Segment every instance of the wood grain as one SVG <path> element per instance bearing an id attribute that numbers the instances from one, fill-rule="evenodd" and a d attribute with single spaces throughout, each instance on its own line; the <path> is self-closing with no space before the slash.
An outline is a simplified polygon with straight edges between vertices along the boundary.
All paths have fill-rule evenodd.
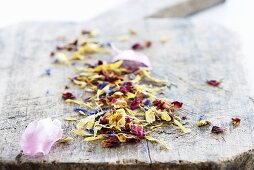
<path id="1" fill-rule="evenodd" d="M 220 26 L 192 23 L 185 20 L 172 21 L 166 20 L 148 20 L 124 24 L 120 24 L 110 27 L 95 25 L 103 32 L 98 39 L 113 41 L 119 48 L 129 48 L 131 44 L 138 41 L 149 40 L 153 42 L 152 48 L 143 51 L 152 60 L 155 76 L 166 79 L 175 86 L 170 86 L 165 92 L 166 97 L 181 101 L 185 104 L 179 114 L 188 116 L 185 125 L 193 130 L 191 134 L 183 134 L 175 127 L 169 126 L 161 129 L 152 135 L 163 139 L 171 146 L 169 151 L 164 150 L 158 145 L 149 143 L 145 141 L 132 145 L 126 145 L 118 148 L 110 149 L 102 148 L 99 141 L 93 142 L 86 142 L 76 136 L 71 144 L 55 144 L 49 155 L 42 157 L 31 158 L 20 154 L 19 140 L 21 135 L 28 123 L 36 119 L 47 117 L 57 118 L 64 122 L 63 127 L 66 135 L 74 136 L 71 131 L 75 126 L 63 121 L 63 117 L 75 115 L 72 110 L 73 106 L 65 104 L 61 99 L 60 95 L 68 81 L 67 77 L 74 74 L 68 67 L 51 64 L 49 53 L 60 42 L 56 38 L 65 34 L 67 40 L 79 35 L 81 29 L 88 25 L 69 23 L 27 23 L 1 30 L 0 35 L 0 49 L 1 73 L 0 89 L 1 93 L 0 100 L 0 168 L 5 169 L 17 168 L 28 169 L 81 169 L 85 168 L 94 169 L 164 169 L 168 168 L 179 169 L 237 169 L 253 169 L 253 139 L 254 135 L 253 102 L 248 96 L 248 89 L 241 66 L 238 62 L 241 58 L 238 42 L 234 35 Z M 195 125 L 202 113 L 216 125 L 228 128 L 224 135 L 211 134 L 211 127 L 199 128 Z M 129 26 L 139 32 L 139 36 L 132 38 L 129 42 L 123 43 L 116 42 L 116 37 L 127 33 Z M 207 79 L 223 79 L 222 89 L 211 87 L 205 84 Z M 241 125 L 236 128 L 231 125 L 231 118 L 236 116 L 242 119 Z M 160 36 L 169 35 L 170 43 L 160 44 Z M 43 75 L 45 68 L 52 68 L 52 76 L 48 77 Z M 109 60 L 108 56 L 103 59 Z M 49 94 L 45 94 L 48 89 Z"/>

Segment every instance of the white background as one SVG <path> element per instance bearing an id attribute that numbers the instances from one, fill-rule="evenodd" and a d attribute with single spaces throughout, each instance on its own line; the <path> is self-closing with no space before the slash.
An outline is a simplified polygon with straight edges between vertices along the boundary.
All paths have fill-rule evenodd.
<path id="1" fill-rule="evenodd" d="M 0 28 L 9 25 L 25 21 L 75 21 L 80 22 L 88 20 L 95 16 L 100 14 L 125 2 L 127 0 L 0 0 Z M 223 4 L 192 16 L 188 18 L 194 21 L 203 21 L 208 22 L 210 21 L 221 24 L 235 32 L 239 37 L 242 43 L 243 52 L 245 56 L 242 61 L 244 65 L 244 67 L 250 86 L 254 89 L 254 56 L 253 52 L 254 36 L 254 0 L 228 0 Z M 254 91 L 253 89 L 250 94 L 254 96 Z"/>

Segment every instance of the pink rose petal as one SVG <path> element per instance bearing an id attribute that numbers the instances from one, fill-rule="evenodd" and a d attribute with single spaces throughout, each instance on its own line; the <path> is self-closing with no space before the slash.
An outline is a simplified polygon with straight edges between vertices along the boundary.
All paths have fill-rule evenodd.
<path id="1" fill-rule="evenodd" d="M 132 50 L 121 50 L 117 49 L 114 45 L 111 45 L 113 51 L 112 52 L 113 56 L 114 56 L 112 60 L 112 62 L 114 62 L 118 60 L 123 60 L 132 61 L 143 64 L 143 65 L 147 67 L 151 67 L 152 66 L 150 61 L 148 57 L 145 55 L 139 52 L 136 52 Z"/>
<path id="2" fill-rule="evenodd" d="M 60 121 L 56 119 L 52 121 L 52 119 L 50 118 L 45 118 L 47 119 L 42 119 L 38 121 L 34 121 L 29 124 L 25 130 L 21 138 L 20 144 L 24 154 L 27 155 L 33 156 L 39 153 L 41 153 L 44 155 L 48 154 L 53 144 L 58 140 L 62 138 L 62 135 L 63 131 L 61 127 L 61 123 Z"/>

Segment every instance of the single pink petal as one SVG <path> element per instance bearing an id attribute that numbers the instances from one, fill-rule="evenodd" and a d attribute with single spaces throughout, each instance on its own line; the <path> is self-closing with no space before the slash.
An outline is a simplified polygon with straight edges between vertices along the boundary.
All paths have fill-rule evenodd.
<path id="1" fill-rule="evenodd" d="M 24 154 L 33 156 L 39 153 L 41 153 L 44 155 L 48 154 L 53 144 L 58 140 L 62 138 L 62 135 L 63 131 L 61 127 L 61 123 L 59 120 L 55 119 L 53 122 L 51 118 L 45 118 L 47 119 L 42 119 L 38 121 L 34 121 L 29 124 L 22 135 L 20 143 L 22 149 Z"/>
<path id="2" fill-rule="evenodd" d="M 118 60 L 123 60 L 132 61 L 143 64 L 144 66 L 148 67 L 152 67 L 151 63 L 148 57 L 145 55 L 139 52 L 136 52 L 132 50 L 121 50 L 117 49 L 114 45 L 111 45 L 112 49 L 112 55 L 114 56 L 112 60 L 112 62 L 114 62 Z"/>

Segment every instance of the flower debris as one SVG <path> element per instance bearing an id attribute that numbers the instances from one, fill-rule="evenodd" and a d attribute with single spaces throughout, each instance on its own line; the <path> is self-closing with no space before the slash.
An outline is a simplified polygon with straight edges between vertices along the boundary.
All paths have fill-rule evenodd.
<path id="1" fill-rule="evenodd" d="M 219 86 L 221 83 L 220 81 L 214 80 L 207 80 L 207 84 L 215 87 Z"/>
<path id="2" fill-rule="evenodd" d="M 70 104 L 75 105 L 73 112 L 77 113 L 81 118 L 67 117 L 64 119 L 75 124 L 77 128 L 73 129 L 73 133 L 84 138 L 85 141 L 102 140 L 102 146 L 108 148 L 120 146 L 125 143 L 137 143 L 143 140 L 147 140 L 154 143 L 159 143 L 166 148 L 169 148 L 166 142 L 161 139 L 156 139 L 150 135 L 151 133 L 164 126 L 171 124 L 175 125 L 184 133 L 189 133 L 191 130 L 183 126 L 180 120 L 186 120 L 187 116 L 180 116 L 178 112 L 183 106 L 182 102 L 159 97 L 166 86 L 165 81 L 156 78 L 151 75 L 152 67 L 148 57 L 141 53 L 135 51 L 146 48 L 150 48 L 153 42 L 148 40 L 143 43 L 136 43 L 131 46 L 132 50 L 120 50 L 110 43 L 102 43 L 98 42 L 94 39 L 99 33 L 98 31 L 82 30 L 83 41 L 76 39 L 69 43 L 64 45 L 58 46 L 51 56 L 54 60 L 54 63 L 64 64 L 76 70 L 77 74 L 69 79 L 73 84 L 80 88 L 81 95 L 84 91 L 89 97 L 84 98 L 76 97 L 71 91 L 69 86 L 65 86 L 66 91 L 62 93 L 62 97 L 65 102 Z M 80 64 L 76 65 L 79 61 L 84 63 L 86 57 L 92 54 L 101 54 L 106 55 L 111 55 L 111 59 L 107 62 L 100 60 L 96 63 L 91 64 L 86 62 L 80 66 Z M 211 122 L 202 115 L 197 123 L 197 127 L 211 125 Z M 216 126 L 212 126 L 212 133 L 222 133 L 227 129 Z M 208 80 L 206 84 L 218 87 L 222 82 L 215 80 Z M 240 118 L 232 118 L 232 122 L 235 126 L 240 124 Z M 61 142 L 67 142 L 73 140 L 72 138 L 67 136 L 58 141 Z M 129 35 L 137 35 L 136 31 L 129 29 Z M 129 36 L 124 36 L 118 40 L 123 41 L 128 40 Z M 167 43 L 169 39 L 163 36 L 162 43 Z"/>
<path id="3" fill-rule="evenodd" d="M 236 118 L 232 118 L 232 124 L 236 126 L 239 126 L 241 121 L 241 119 L 237 117 Z"/>
<path id="4" fill-rule="evenodd" d="M 64 119 L 75 124 L 76 121 L 76 128 L 72 131 L 77 135 L 83 137 L 85 141 L 102 140 L 102 147 L 116 147 L 126 143 L 136 143 L 144 140 L 159 143 L 166 148 L 168 148 L 167 144 L 161 139 L 154 139 L 150 133 L 163 126 L 171 124 L 177 126 L 184 133 L 189 133 L 190 129 L 186 128 L 182 125 L 177 111 L 182 107 L 183 103 L 181 102 L 158 97 L 165 87 L 165 81 L 155 78 L 151 74 L 151 65 L 149 59 L 143 54 L 135 52 L 131 50 L 116 50 L 112 60 L 108 63 L 100 60 L 94 64 L 88 64 L 78 67 L 72 66 L 71 68 L 75 67 L 78 73 L 70 79 L 72 83 L 81 89 L 81 92 L 88 91 L 89 97 L 85 99 L 78 98 L 70 92 L 62 92 L 62 98 L 66 102 L 77 106 L 72 110 L 80 115 L 80 119 L 69 117 Z M 72 61 L 83 61 L 91 53 L 99 53 L 110 54 L 107 52 L 114 51 L 112 47 L 103 45 L 97 42 L 90 41 L 84 42 L 80 42 L 80 40 L 76 40 L 66 45 L 58 46 L 54 56 L 57 62 L 70 66 Z M 82 30 L 82 36 L 91 37 L 92 31 Z M 147 48 L 151 47 L 152 41 L 146 41 L 143 46 Z M 131 34 L 135 34 L 132 30 Z M 67 51 L 68 55 L 64 52 Z M 138 59 L 140 57 L 143 59 Z"/>

